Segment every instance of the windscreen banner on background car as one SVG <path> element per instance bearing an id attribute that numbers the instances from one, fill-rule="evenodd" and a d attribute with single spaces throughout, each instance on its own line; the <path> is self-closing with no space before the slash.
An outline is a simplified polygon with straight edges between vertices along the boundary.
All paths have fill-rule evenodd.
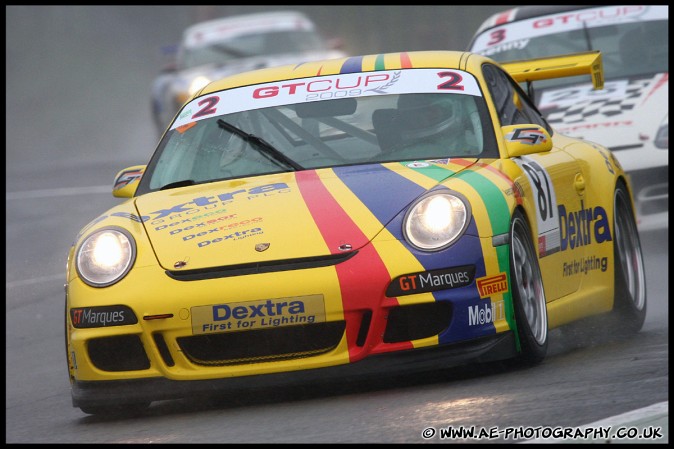
<path id="1" fill-rule="evenodd" d="M 269 33 L 277 31 L 292 30 L 300 30 L 305 31 L 314 30 L 314 23 L 308 20 L 304 20 L 300 17 L 295 15 L 286 15 L 280 14 L 275 17 L 267 16 L 252 16 L 247 19 L 243 18 L 236 22 L 226 23 L 217 20 L 206 22 L 195 26 L 190 29 L 191 32 L 185 34 L 185 38 L 184 45 L 189 48 L 212 44 L 229 40 L 240 35 L 256 33 Z"/>
<path id="2" fill-rule="evenodd" d="M 613 151 L 625 170 L 632 176 L 641 230 L 666 228 L 668 224 L 668 5 L 608 5 L 597 7 L 559 7 L 557 12 L 549 13 L 555 7 L 527 7 L 517 8 L 495 15 L 485 22 L 473 39 L 470 50 L 501 62 L 521 60 L 592 50 L 601 51 L 604 66 L 605 84 L 603 89 L 595 90 L 587 78 L 568 78 L 534 83 L 536 104 L 556 132 L 602 144 Z"/>
<path id="3" fill-rule="evenodd" d="M 531 41 L 537 37 L 596 27 L 626 23 L 668 19 L 668 6 L 663 6 L 626 5 L 624 6 L 609 6 L 570 11 L 509 23 L 516 17 L 517 8 L 505 12 L 493 19 L 491 23 L 502 26 L 497 27 L 484 34 L 478 34 L 472 44 L 471 51 L 490 57 L 504 51 L 515 49 L 521 50 L 527 47 Z"/>

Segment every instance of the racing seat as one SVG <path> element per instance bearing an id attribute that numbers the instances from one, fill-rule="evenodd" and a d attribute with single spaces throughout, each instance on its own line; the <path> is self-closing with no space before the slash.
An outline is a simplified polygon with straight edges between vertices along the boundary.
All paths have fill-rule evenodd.
<path id="1" fill-rule="evenodd" d="M 379 143 L 380 148 L 382 153 L 389 153 L 396 145 L 400 143 L 400 135 L 399 131 L 395 125 L 394 120 L 397 113 L 397 109 L 378 109 L 373 112 L 372 117 L 372 124 Z"/>

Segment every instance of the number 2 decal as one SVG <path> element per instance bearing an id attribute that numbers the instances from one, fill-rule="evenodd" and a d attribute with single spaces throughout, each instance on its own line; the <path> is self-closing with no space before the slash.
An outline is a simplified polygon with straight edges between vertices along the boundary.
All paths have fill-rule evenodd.
<path id="1" fill-rule="evenodd" d="M 463 77 L 459 74 L 455 72 L 447 71 L 449 72 L 438 72 L 438 76 L 442 78 L 448 77 L 451 78 L 447 81 L 438 85 L 437 88 L 443 90 L 460 90 L 462 91 L 466 88 L 460 83 L 463 81 Z"/>
<path id="2" fill-rule="evenodd" d="M 191 116 L 192 120 L 193 119 L 201 117 L 208 115 L 213 114 L 218 110 L 215 107 L 219 101 L 219 97 L 208 97 L 198 102 L 198 106 L 204 106 L 204 107 Z"/>

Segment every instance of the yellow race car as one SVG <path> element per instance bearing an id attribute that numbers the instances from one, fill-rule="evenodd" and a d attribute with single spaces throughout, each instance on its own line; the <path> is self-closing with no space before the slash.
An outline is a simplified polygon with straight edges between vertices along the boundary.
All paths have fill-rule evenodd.
<path id="1" fill-rule="evenodd" d="M 119 171 L 112 194 L 125 200 L 86 225 L 76 237 L 68 256 L 66 294 L 66 350 L 74 406 L 92 414 L 145 408 L 153 401 L 228 390 L 350 376 L 401 372 L 418 366 L 443 368 L 452 364 L 508 359 L 534 365 L 546 356 L 549 330 L 592 315 L 603 315 L 616 332 L 637 332 L 646 314 L 645 276 L 630 183 L 613 154 L 601 145 L 555 134 L 518 84 L 539 79 L 588 74 L 599 89 L 603 81 L 600 52 L 499 64 L 486 57 L 465 52 L 429 51 L 380 54 L 304 63 L 238 74 L 213 82 L 195 94 L 176 115 L 148 164 Z"/>

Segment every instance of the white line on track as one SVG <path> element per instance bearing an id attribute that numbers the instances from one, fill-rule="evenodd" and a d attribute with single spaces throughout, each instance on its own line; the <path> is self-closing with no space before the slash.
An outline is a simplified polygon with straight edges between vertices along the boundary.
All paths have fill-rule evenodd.
<path id="1" fill-rule="evenodd" d="M 589 424 L 577 427 L 580 429 L 606 427 L 610 427 L 614 429 L 620 426 L 638 427 L 642 428 L 648 425 L 661 428 L 664 433 L 664 441 L 655 440 L 647 442 L 653 443 L 661 443 L 668 442 L 668 401 L 664 401 L 656 404 L 597 421 Z M 644 440 L 630 439 L 626 438 L 622 440 L 616 439 L 604 439 L 604 438 L 584 440 L 567 440 L 556 438 L 538 438 L 521 442 L 525 444 L 558 443 L 579 443 L 583 442 L 592 443 L 627 443 L 638 442 L 643 443 L 647 441 Z"/>
<path id="2" fill-rule="evenodd" d="M 65 284 L 66 278 L 65 272 L 61 274 L 27 279 L 9 282 L 6 283 L 6 289 L 25 286 L 39 283 L 44 282 L 49 282 L 57 280 L 62 280 Z"/>

